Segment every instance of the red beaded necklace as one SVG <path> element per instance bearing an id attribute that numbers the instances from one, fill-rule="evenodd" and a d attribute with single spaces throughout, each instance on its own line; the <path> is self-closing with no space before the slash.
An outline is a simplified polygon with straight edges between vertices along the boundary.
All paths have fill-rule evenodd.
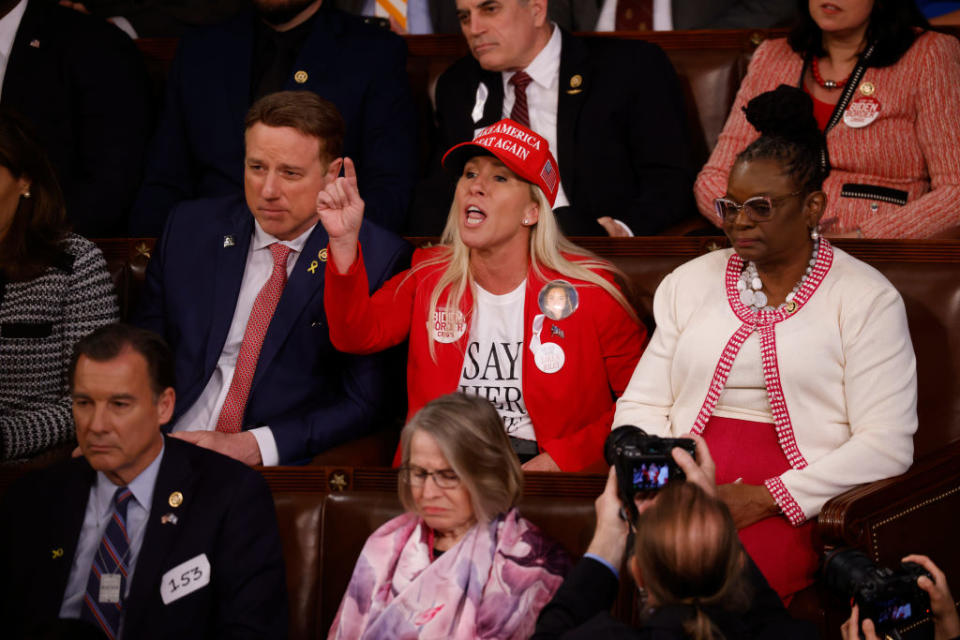
<path id="1" fill-rule="evenodd" d="M 811 68 L 813 77 L 817 84 L 823 88 L 829 90 L 842 88 L 846 83 L 849 78 L 849 76 L 838 82 L 833 80 L 824 80 L 819 70 L 819 63 L 817 57 L 812 57 Z"/>

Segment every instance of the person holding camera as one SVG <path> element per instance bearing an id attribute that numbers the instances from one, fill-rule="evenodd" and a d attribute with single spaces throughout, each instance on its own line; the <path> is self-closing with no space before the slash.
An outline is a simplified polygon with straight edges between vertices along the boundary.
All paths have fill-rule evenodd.
<path id="1" fill-rule="evenodd" d="M 916 584 L 929 598 L 934 627 L 934 640 L 955 640 L 960 638 L 960 619 L 944 573 L 926 555 L 912 554 L 902 558 L 902 563 L 915 563 L 925 569 L 929 576 L 923 575 L 917 579 Z M 861 612 L 857 604 L 853 605 L 850 618 L 841 626 L 843 640 L 860 640 L 861 636 L 866 640 L 880 640 L 875 622 L 865 617 L 860 625 Z"/>
<path id="2" fill-rule="evenodd" d="M 744 546 L 770 583 L 785 601 L 811 584 L 820 559 L 812 544 L 813 521 L 827 501 L 858 485 L 901 474 L 911 465 L 917 420 L 916 364 L 903 301 L 896 289 L 879 271 L 831 245 L 821 234 L 819 224 L 829 204 L 822 187 L 830 169 L 825 138 L 817 126 L 810 97 L 800 89 L 784 85 L 756 97 L 747 105 L 746 118 L 761 135 L 737 156 L 724 196 L 715 200 L 716 215 L 730 241 L 731 249 L 714 251 L 681 266 L 661 281 L 654 298 L 656 331 L 618 405 L 613 424 L 636 425 L 657 436 L 690 432 L 704 436 L 716 460 L 719 497 L 728 505 Z"/>
<path id="3" fill-rule="evenodd" d="M 624 515 L 627 510 L 618 494 L 617 466 L 611 467 L 604 492 L 596 499 L 597 527 L 587 551 L 539 617 L 533 640 L 552 638 L 691 638 L 702 640 L 713 638 L 755 638 L 775 634 L 779 639 L 812 637 L 808 623 L 791 620 L 779 599 L 740 545 L 729 510 L 718 498 L 714 478 L 715 467 L 704 439 L 695 435 L 697 461 L 679 447 L 671 450 L 672 461 L 686 474 L 686 482 L 672 482 L 653 498 L 630 497 L 636 504 L 635 538 L 627 565 L 640 593 L 643 626 L 634 629 L 610 616 L 609 610 L 617 596 L 619 579 L 631 528 Z"/>

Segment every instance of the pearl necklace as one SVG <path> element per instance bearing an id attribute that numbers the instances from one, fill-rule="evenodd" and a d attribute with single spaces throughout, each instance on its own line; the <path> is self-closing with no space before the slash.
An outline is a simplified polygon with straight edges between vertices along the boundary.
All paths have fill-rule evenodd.
<path id="1" fill-rule="evenodd" d="M 794 301 L 796 294 L 810 276 L 817 262 L 820 240 L 816 239 L 814 243 L 812 254 L 804 274 L 800 280 L 787 295 L 784 302 L 776 308 L 767 305 L 768 297 L 762 290 L 763 284 L 760 278 L 756 264 L 751 261 L 741 273 L 737 285 L 740 301 L 754 312 L 765 311 L 776 311 L 786 306 L 790 306 L 791 310 L 796 308 Z"/>

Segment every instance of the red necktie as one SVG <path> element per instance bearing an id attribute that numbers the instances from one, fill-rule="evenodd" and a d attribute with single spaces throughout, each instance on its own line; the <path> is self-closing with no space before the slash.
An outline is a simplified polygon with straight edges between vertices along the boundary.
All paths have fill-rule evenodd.
<path id="1" fill-rule="evenodd" d="M 521 70 L 517 72 L 510 78 L 509 83 L 514 86 L 515 101 L 511 111 L 510 118 L 523 126 L 530 127 L 529 115 L 526 92 L 526 87 L 532 82 L 532 78 L 525 72 Z"/>
<path id="2" fill-rule="evenodd" d="M 653 29 L 653 4 L 652 0 L 617 0 L 615 27 L 616 31 L 644 31 Z"/>
<path id="3" fill-rule="evenodd" d="M 268 245 L 275 263 L 271 276 L 256 297 L 247 322 L 233 377 L 216 425 L 216 431 L 228 433 L 239 433 L 242 429 L 242 421 L 251 385 L 264 338 L 287 280 L 286 266 L 290 248 L 280 243 Z"/>

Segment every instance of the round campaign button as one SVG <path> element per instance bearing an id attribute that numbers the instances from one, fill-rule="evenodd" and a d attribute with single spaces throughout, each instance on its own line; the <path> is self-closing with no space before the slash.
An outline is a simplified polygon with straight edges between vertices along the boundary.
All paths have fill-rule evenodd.
<path id="1" fill-rule="evenodd" d="M 555 373 L 561 369 L 565 362 L 565 354 L 562 348 L 556 343 L 542 343 L 534 354 L 536 366 L 543 372 L 549 374 Z"/>
<path id="2" fill-rule="evenodd" d="M 459 309 L 445 308 L 437 308 L 434 312 L 433 320 L 430 329 L 432 331 L 434 339 L 438 342 L 447 344 L 455 342 L 461 338 L 466 331 L 467 325 L 464 315 Z"/>
<path id="3" fill-rule="evenodd" d="M 578 293 L 572 284 L 565 280 L 554 280 L 545 284 L 538 295 L 538 304 L 541 311 L 552 320 L 557 321 L 567 318 L 575 312 L 579 304 Z"/>
<path id="4" fill-rule="evenodd" d="M 868 126 L 878 117 L 881 107 L 880 102 L 875 98 L 871 96 L 860 96 L 851 103 L 844 112 L 843 118 L 844 122 L 848 127 L 855 128 L 860 128 Z"/>

